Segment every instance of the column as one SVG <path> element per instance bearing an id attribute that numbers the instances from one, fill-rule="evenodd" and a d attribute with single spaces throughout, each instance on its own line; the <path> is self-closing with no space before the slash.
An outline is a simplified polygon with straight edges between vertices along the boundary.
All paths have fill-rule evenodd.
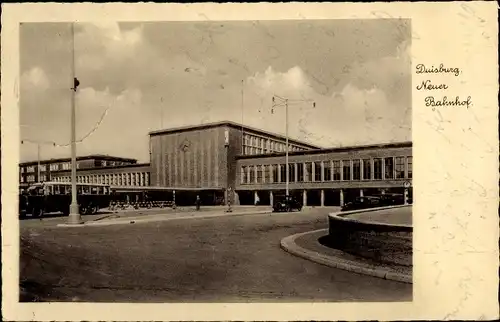
<path id="1" fill-rule="evenodd" d="M 324 170 L 325 166 L 324 161 L 321 161 L 321 181 L 324 182 L 325 180 L 325 172 Z M 323 194 L 323 191 L 322 192 Z"/>
<path id="2" fill-rule="evenodd" d="M 344 194 L 343 189 L 340 189 L 340 206 L 342 207 L 344 204 Z"/>
<path id="3" fill-rule="evenodd" d="M 272 207 L 274 203 L 273 198 L 273 193 L 271 190 L 269 193 L 270 203 L 270 204 Z"/>
<path id="4" fill-rule="evenodd" d="M 305 190 L 303 190 L 303 206 L 306 207 L 307 205 L 307 191 Z"/>
<path id="5" fill-rule="evenodd" d="M 257 205 L 258 197 L 258 192 L 256 191 L 254 191 L 254 205 Z"/>
<path id="6" fill-rule="evenodd" d="M 363 197 L 364 196 L 364 192 L 363 189 L 360 189 L 360 197 Z"/>
<path id="7" fill-rule="evenodd" d="M 279 183 L 283 182 L 281 180 L 281 164 L 277 164 L 279 165 L 276 165 L 276 169 L 278 172 L 278 183 Z"/>
<path id="8" fill-rule="evenodd" d="M 236 205 L 240 205 L 239 195 L 238 192 L 235 191 L 234 194 L 234 200 L 233 204 Z"/>
<path id="9" fill-rule="evenodd" d="M 324 191 L 322 188 L 320 192 L 321 194 L 321 207 L 324 207 L 325 196 Z"/>
<path id="10" fill-rule="evenodd" d="M 144 180 L 143 173 L 140 173 L 139 176 L 140 177 L 139 180 L 140 180 L 140 184 L 138 185 L 143 186 L 144 186 Z"/>
<path id="11" fill-rule="evenodd" d="M 364 180 L 364 163 L 363 159 L 360 159 L 360 179 L 361 181 Z"/>

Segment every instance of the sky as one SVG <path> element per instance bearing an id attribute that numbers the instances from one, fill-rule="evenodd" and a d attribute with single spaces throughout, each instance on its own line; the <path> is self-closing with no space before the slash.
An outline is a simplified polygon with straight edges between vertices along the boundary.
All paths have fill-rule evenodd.
<path id="1" fill-rule="evenodd" d="M 141 162 L 149 162 L 148 132 L 160 129 L 228 120 L 280 134 L 285 134 L 285 111 L 283 107 L 272 108 L 272 96 L 277 95 L 297 101 L 289 106 L 289 133 L 291 137 L 324 147 L 407 141 L 411 140 L 411 85 L 410 62 L 411 28 L 409 20 L 361 20 L 238 21 L 115 23 L 76 23 L 74 29 L 74 43 L 70 23 L 22 23 L 20 31 L 20 103 L 21 161 L 37 160 L 37 143 L 40 143 L 41 159 L 69 157 L 72 71 L 81 82 L 75 96 L 77 127 L 77 155 L 102 154 L 134 158 Z"/>

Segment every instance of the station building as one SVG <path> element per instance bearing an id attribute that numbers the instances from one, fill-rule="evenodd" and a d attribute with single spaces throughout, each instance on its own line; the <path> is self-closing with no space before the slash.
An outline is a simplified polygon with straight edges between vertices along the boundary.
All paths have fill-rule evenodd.
<path id="1" fill-rule="evenodd" d="M 342 206 L 346 200 L 351 200 L 358 196 L 380 194 L 388 192 L 404 194 L 405 186 L 412 180 L 412 142 L 385 144 L 323 149 L 295 152 L 290 152 L 288 164 L 289 193 L 302 202 L 304 206 Z M 272 204 L 274 195 L 278 194 L 285 195 L 286 190 L 286 158 L 285 153 L 277 153 L 273 155 L 239 156 L 236 165 L 238 173 L 235 185 L 235 192 L 240 204 Z"/>
<path id="2" fill-rule="evenodd" d="M 149 132 L 150 163 L 139 164 L 135 163 L 77 169 L 77 182 L 103 183 L 125 191 L 143 191 L 150 190 L 164 194 L 166 201 L 175 196 L 177 205 L 193 205 L 197 195 L 205 205 L 222 205 L 230 202 L 234 205 L 271 205 L 276 195 L 285 195 L 286 179 L 286 137 L 232 122 L 220 122 Z M 289 139 L 289 193 L 302 201 L 305 206 L 328 206 L 341 205 L 357 196 L 377 194 L 388 192 L 402 193 L 412 182 L 412 142 L 407 142 L 332 148 L 322 148 L 299 140 Z M 70 181 L 71 175 L 70 168 L 51 173 L 55 181 Z M 411 186 L 408 191 L 411 198 Z"/>
<path id="3" fill-rule="evenodd" d="M 209 124 L 150 132 L 151 171 L 151 185 L 170 189 L 189 188 L 193 191 L 188 199 L 192 200 L 198 193 L 204 202 L 210 204 L 229 201 L 233 204 L 253 204 L 272 205 L 274 195 L 285 194 L 286 170 L 285 156 L 286 144 L 286 137 L 231 122 L 220 122 Z M 336 148 L 323 148 L 289 138 L 289 193 L 301 199 L 304 205 L 341 205 L 357 196 L 389 192 L 404 193 L 404 187 L 412 178 L 412 143 L 408 142 Z"/>
<path id="4" fill-rule="evenodd" d="M 54 159 L 50 159 L 25 162 L 19 164 L 19 179 L 21 186 L 37 182 L 50 181 L 61 176 L 61 173 L 70 173 L 71 169 L 71 158 L 58 158 Z M 127 158 L 105 155 L 89 155 L 77 157 L 76 164 L 78 170 L 85 170 L 127 165 L 133 165 L 137 163 L 136 159 Z"/>
<path id="5" fill-rule="evenodd" d="M 286 137 L 232 122 L 219 122 L 150 132 L 151 187 L 166 187 L 171 190 L 185 191 L 181 194 L 177 194 L 179 203 L 193 203 L 198 194 L 204 204 L 224 204 L 228 199 L 227 191 L 233 191 L 229 195 L 229 199 L 234 203 L 239 204 L 234 194 L 235 184 L 238 176 L 237 159 L 240 155 L 266 155 L 286 151 Z M 296 140 L 289 139 L 289 151 L 304 151 L 317 149 L 317 146 Z"/>

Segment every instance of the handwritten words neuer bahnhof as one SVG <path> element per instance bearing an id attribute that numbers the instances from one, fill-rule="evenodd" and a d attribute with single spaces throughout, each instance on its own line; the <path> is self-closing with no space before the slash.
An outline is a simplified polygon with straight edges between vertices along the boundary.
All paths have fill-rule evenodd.
<path id="1" fill-rule="evenodd" d="M 431 79 L 433 75 L 440 74 L 448 74 L 453 77 L 459 77 L 461 74 L 461 70 L 456 67 L 445 67 L 443 63 L 436 67 L 433 65 L 427 66 L 423 64 L 416 64 L 416 74 L 423 74 L 427 76 L 427 79 L 419 80 L 416 89 L 419 91 L 446 91 L 450 89 L 449 83 L 434 83 Z M 472 105 L 471 95 L 464 98 L 459 95 L 453 97 L 449 97 L 445 95 L 437 97 L 438 96 L 430 95 L 425 97 L 425 103 L 426 107 L 432 107 L 432 108 L 449 106 L 454 107 L 463 107 L 470 108 Z"/>

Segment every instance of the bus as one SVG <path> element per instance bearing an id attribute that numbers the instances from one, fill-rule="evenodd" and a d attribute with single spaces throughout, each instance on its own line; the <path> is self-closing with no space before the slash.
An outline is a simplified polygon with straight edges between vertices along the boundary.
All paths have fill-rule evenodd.
<path id="1" fill-rule="evenodd" d="M 20 193 L 19 200 L 20 207 L 19 211 L 21 218 L 30 213 L 34 217 L 40 217 L 47 213 L 60 212 L 65 215 L 69 215 L 72 196 L 71 194 L 72 184 L 68 182 L 45 182 L 41 183 L 36 183 L 28 187 L 27 189 Z M 77 199 L 79 206 L 79 211 L 81 215 L 98 213 L 99 209 L 109 207 L 111 196 L 111 190 L 109 185 L 101 184 L 77 183 Z"/>

